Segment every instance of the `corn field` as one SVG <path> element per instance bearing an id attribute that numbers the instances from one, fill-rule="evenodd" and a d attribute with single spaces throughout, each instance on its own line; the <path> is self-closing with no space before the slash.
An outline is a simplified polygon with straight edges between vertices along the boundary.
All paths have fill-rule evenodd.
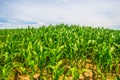
<path id="1" fill-rule="evenodd" d="M 60 25 L 56 25 L 42 26 L 38 28 L 33 28 L 29 27 L 25 29 L 8 29 L 0 30 L 0 80 L 120 80 L 120 30 L 115 30 L 100 28 L 94 28 L 81 26 L 77 25 L 73 25 L 59 24 Z M 25 78 L 26 76 L 26 79 L 22 79 Z"/>

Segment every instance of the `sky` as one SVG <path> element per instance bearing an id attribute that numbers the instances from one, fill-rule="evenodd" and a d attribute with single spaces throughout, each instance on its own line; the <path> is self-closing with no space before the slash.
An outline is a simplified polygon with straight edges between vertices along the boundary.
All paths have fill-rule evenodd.
<path id="1" fill-rule="evenodd" d="M 41 25 L 58 24 L 62 23 L 69 24 L 74 24 L 88 26 L 98 27 L 102 27 L 114 29 L 120 29 L 120 0 L 0 0 L 0 29 L 5 28 L 16 28 L 27 27 L 28 25 L 36 27 L 38 27 Z"/>

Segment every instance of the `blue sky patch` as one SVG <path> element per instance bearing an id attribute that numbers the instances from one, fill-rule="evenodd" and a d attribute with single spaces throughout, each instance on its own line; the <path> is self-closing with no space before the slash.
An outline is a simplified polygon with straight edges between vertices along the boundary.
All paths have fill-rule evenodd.
<path id="1" fill-rule="evenodd" d="M 97 26 L 95 27 L 100 26 L 108 28 L 115 28 L 112 26 L 118 26 L 119 28 L 120 22 L 120 4 L 119 6 L 120 0 L 82 0 L 0 0 L 0 25 L 10 28 L 11 27 L 15 27 L 23 26 L 23 27 L 28 25 L 35 26 L 53 24 L 63 23 L 70 24 L 84 25 Z"/>

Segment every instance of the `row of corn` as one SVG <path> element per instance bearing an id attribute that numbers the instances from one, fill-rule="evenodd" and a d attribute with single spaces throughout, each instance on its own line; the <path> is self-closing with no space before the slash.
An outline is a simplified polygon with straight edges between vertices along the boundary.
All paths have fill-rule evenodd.
<path id="1" fill-rule="evenodd" d="M 39 74 L 39 76 L 35 79 L 38 80 L 79 80 L 84 73 L 91 71 L 92 73 L 92 77 L 88 77 L 96 80 L 104 80 L 109 78 L 114 80 L 119 80 L 120 78 L 120 31 L 118 30 L 113 30 L 101 28 L 95 28 L 87 27 L 76 25 L 71 25 L 59 24 L 61 25 L 56 25 L 42 26 L 38 28 L 33 28 L 29 27 L 25 29 L 8 29 L 0 30 L 0 80 L 21 80 L 18 78 L 22 75 L 29 75 L 29 79 L 33 80 L 35 74 Z"/>

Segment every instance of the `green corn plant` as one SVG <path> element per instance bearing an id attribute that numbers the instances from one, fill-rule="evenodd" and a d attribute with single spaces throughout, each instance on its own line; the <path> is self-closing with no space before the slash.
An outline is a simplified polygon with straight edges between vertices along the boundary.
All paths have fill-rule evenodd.
<path id="1" fill-rule="evenodd" d="M 63 66 L 61 69 L 60 67 L 62 64 L 63 63 L 61 59 L 57 64 L 52 66 L 53 65 L 49 65 L 45 68 L 52 69 L 53 73 L 53 77 L 52 75 L 53 80 L 58 80 L 59 78 L 64 72 L 65 67 Z"/>
<path id="2" fill-rule="evenodd" d="M 8 80 L 9 80 L 9 76 L 12 70 L 12 66 L 11 63 L 7 63 L 9 64 L 5 64 L 2 69 L 2 73 L 3 77 L 2 75 L 3 79 Z"/>
<path id="3" fill-rule="evenodd" d="M 80 74 L 78 73 L 77 72 L 77 67 L 72 67 L 74 68 L 70 68 L 70 69 L 72 73 L 72 79 L 74 80 L 78 79 Z"/>
<path id="4" fill-rule="evenodd" d="M 78 80 L 80 75 L 84 72 L 88 70 L 87 69 L 83 69 L 85 68 L 78 70 L 78 68 L 76 67 L 71 67 L 73 68 L 69 67 L 69 70 L 68 70 L 66 75 L 65 75 L 66 79 L 68 79 L 66 76 L 67 75 L 73 74 L 72 75 L 72 80 Z"/>
<path id="5" fill-rule="evenodd" d="M 89 26 L 70 25 L 60 24 L 61 25 L 56 25 L 42 26 L 38 28 L 29 27 L 25 29 L 10 29 L 0 30 L 0 70 L 2 74 L 3 72 L 3 68 L 7 69 L 6 65 L 10 63 L 12 63 L 12 67 L 16 65 L 14 63 L 19 64 L 17 63 L 21 64 L 21 67 L 14 67 L 14 69 L 20 69 L 23 73 L 25 69 L 26 74 L 28 74 L 28 73 L 32 76 L 36 73 L 40 73 L 41 78 L 48 79 L 43 76 L 41 76 L 43 73 L 46 66 L 51 66 L 52 71 L 54 66 L 54 69 L 61 59 L 67 59 L 68 61 L 64 63 L 65 62 L 63 62 L 58 69 L 58 73 L 54 71 L 54 79 L 58 79 L 59 75 L 58 76 L 55 74 L 66 74 L 61 70 L 63 69 L 64 71 L 64 67 L 60 67 L 63 66 L 68 66 L 72 68 L 70 72 L 74 74 L 74 79 L 77 79 L 78 68 L 81 67 L 81 68 L 85 68 L 88 59 L 92 60 L 92 64 L 93 66 L 97 66 L 97 73 L 104 77 L 101 79 L 105 79 L 104 73 L 109 74 L 109 73 L 113 74 L 117 74 L 119 73 L 120 55 L 119 56 L 120 48 L 120 32 L 119 30 L 115 30 L 100 28 L 93 28 Z M 10 74 L 6 74 L 6 76 L 9 75 Z M 26 70 L 30 69 L 30 71 Z M 94 68 L 93 71 L 94 73 Z"/>

